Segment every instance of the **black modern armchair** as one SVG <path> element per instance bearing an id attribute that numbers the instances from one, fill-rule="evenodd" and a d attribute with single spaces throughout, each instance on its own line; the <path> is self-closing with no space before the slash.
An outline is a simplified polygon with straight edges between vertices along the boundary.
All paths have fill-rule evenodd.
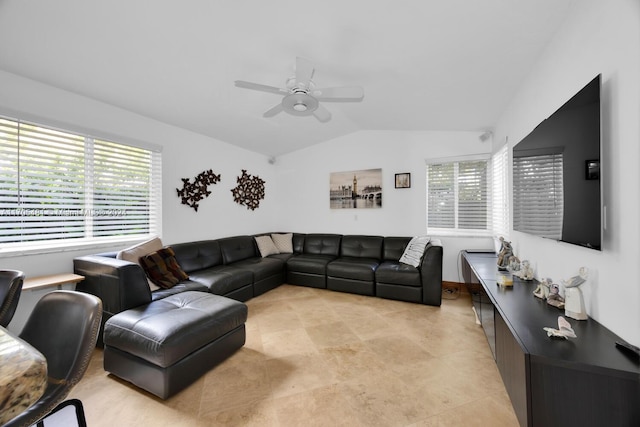
<path id="1" fill-rule="evenodd" d="M 14 270 L 0 270 L 0 326 L 5 327 L 9 324 L 13 317 L 20 297 L 25 275 L 22 271 Z"/>
<path id="2" fill-rule="evenodd" d="M 102 303 L 99 298 L 89 294 L 73 291 L 58 290 L 47 294 L 38 301 L 21 332 L 20 337 L 41 352 L 46 357 L 49 381 L 47 387 L 42 397 L 32 406 L 9 422 L 6 426 L 29 426 L 39 422 L 58 407 L 85 373 L 96 343 L 102 314 Z"/>

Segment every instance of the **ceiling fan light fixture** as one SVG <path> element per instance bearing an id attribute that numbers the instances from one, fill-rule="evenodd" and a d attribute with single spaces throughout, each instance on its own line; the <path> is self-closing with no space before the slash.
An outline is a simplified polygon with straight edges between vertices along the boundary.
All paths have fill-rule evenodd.
<path id="1" fill-rule="evenodd" d="M 311 115 L 318 107 L 318 101 L 313 97 L 305 93 L 294 93 L 283 97 L 282 104 L 284 111 L 294 115 L 301 116 Z"/>

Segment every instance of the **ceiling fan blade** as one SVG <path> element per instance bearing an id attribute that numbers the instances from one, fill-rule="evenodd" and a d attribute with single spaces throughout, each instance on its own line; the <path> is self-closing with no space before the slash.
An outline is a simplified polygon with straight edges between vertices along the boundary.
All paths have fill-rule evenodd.
<path id="1" fill-rule="evenodd" d="M 313 114 L 319 121 L 324 123 L 325 122 L 329 121 L 331 118 L 331 113 L 325 108 L 321 105 L 318 105 L 317 109 L 313 112 Z"/>
<path id="2" fill-rule="evenodd" d="M 307 60 L 303 58 L 297 57 L 296 60 L 296 81 L 298 85 L 307 90 L 314 73 L 314 68 L 312 64 Z"/>
<path id="3" fill-rule="evenodd" d="M 320 101 L 361 101 L 364 96 L 363 88 L 358 86 L 353 86 L 349 87 L 341 87 L 323 88 L 315 89 L 312 94 Z"/>
<path id="4" fill-rule="evenodd" d="M 264 113 L 263 116 L 264 117 L 269 118 L 267 117 L 272 117 L 279 113 L 283 111 L 283 107 L 281 103 L 280 103 L 275 106 Z"/>
<path id="5" fill-rule="evenodd" d="M 287 94 L 288 90 L 266 85 L 249 82 L 238 80 L 235 81 L 235 86 L 243 88 L 255 90 L 272 93 L 279 94 Z"/>

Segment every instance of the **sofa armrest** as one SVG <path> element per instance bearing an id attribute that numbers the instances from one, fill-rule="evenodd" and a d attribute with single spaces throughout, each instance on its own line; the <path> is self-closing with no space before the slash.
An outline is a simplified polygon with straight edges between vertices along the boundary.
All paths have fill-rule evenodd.
<path id="1" fill-rule="evenodd" d="M 151 302 L 151 293 L 146 276 L 141 266 L 131 262 L 103 256 L 91 255 L 74 258 L 74 272 L 86 278 L 76 286 L 76 290 L 95 295 L 102 299 L 105 314 L 109 317 L 119 312 Z"/>
<path id="2" fill-rule="evenodd" d="M 442 278 L 443 256 L 443 249 L 441 241 L 437 239 L 432 239 L 427 246 L 419 268 L 421 273 L 421 277 L 423 288 L 423 303 L 429 305 L 440 306 L 442 297 Z"/>

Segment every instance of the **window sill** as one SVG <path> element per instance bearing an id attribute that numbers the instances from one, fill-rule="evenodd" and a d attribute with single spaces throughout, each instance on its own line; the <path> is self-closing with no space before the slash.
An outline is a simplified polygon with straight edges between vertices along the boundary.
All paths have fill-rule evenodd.
<path id="1" fill-rule="evenodd" d="M 493 234 L 489 231 L 460 230 L 429 229 L 427 231 L 427 235 L 433 237 L 453 237 L 476 238 L 492 238 Z"/>
<path id="2" fill-rule="evenodd" d="M 145 236 L 131 237 L 104 240 L 99 240 L 78 241 L 62 243 L 58 242 L 53 245 L 51 242 L 39 244 L 23 245 L 7 245 L 0 248 L 0 258 L 4 258 L 42 254 L 68 252 L 92 249 L 98 249 L 111 248 L 115 246 L 119 246 L 126 247 L 154 237 L 155 236 Z"/>

